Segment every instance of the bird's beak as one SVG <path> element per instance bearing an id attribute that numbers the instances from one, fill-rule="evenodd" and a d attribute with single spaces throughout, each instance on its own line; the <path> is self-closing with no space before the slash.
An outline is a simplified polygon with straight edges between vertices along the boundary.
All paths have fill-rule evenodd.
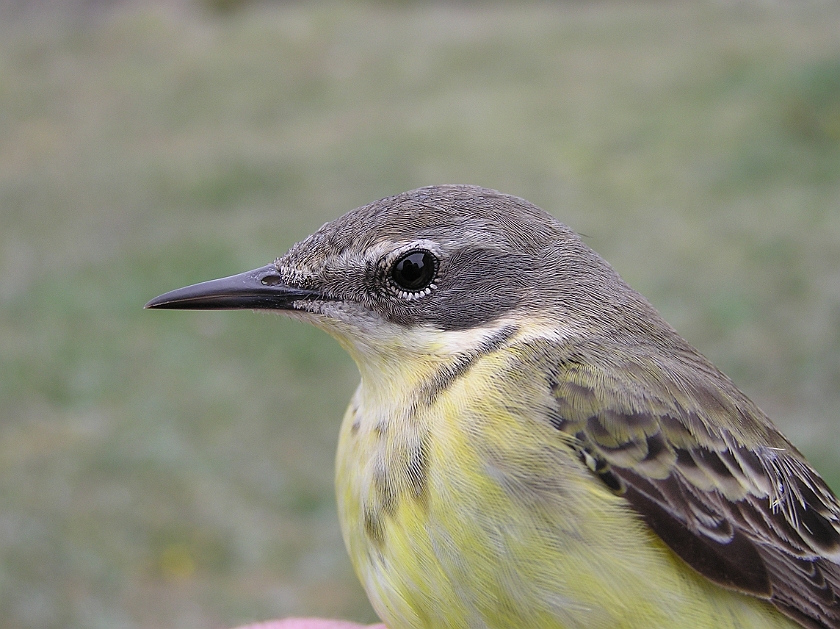
<path id="1" fill-rule="evenodd" d="M 288 286 L 284 283 L 274 263 L 260 268 L 240 274 L 204 282 L 171 291 L 154 298 L 146 304 L 144 308 L 202 310 L 228 310 L 235 309 L 284 310 L 293 309 L 295 302 L 303 300 L 324 299 L 318 292 Z"/>

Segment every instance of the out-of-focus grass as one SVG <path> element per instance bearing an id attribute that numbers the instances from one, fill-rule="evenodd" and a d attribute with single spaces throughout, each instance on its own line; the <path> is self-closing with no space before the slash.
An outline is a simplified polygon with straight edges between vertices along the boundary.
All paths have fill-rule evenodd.
<path id="1" fill-rule="evenodd" d="M 144 312 L 144 301 L 174 287 L 263 265 L 325 221 L 366 201 L 428 183 L 471 182 L 519 194 L 550 210 L 581 232 L 696 345 L 738 381 L 840 488 L 840 452 L 835 439 L 840 399 L 840 12 L 836 3 L 584 3 L 496 6 L 429 4 L 248 4 L 219 15 L 197 5 L 128 3 L 90 19 L 25 12 L 0 25 L 0 605 L 0 628 L 218 627 L 287 614 L 321 614 L 374 619 L 342 550 L 332 498 L 332 462 L 339 417 L 358 377 L 350 361 L 329 338 L 300 324 L 252 313 Z"/>

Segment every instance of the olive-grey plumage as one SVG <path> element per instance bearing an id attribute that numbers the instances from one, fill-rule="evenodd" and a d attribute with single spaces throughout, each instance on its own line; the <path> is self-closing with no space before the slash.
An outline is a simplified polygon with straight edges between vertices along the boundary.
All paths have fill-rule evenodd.
<path id="1" fill-rule="evenodd" d="M 840 629 L 840 505 L 831 490 L 790 442 L 734 384 L 671 328 L 645 299 L 629 287 L 602 258 L 583 243 L 575 233 L 529 202 L 480 187 L 456 185 L 421 188 L 369 204 L 330 222 L 271 264 L 256 271 L 167 293 L 147 305 L 156 308 L 246 308 L 284 310 L 341 322 L 454 332 L 492 326 L 496 321 L 527 321 L 536 314 L 561 322 L 564 334 L 524 338 L 516 324 L 502 326 L 478 348 L 436 372 L 418 387 L 413 406 L 429 405 L 483 355 L 514 342 L 521 373 L 543 373 L 544 382 L 536 383 L 552 402 L 543 418 L 570 443 L 581 466 L 617 495 L 688 565 L 718 585 L 768 601 L 804 627 Z M 408 476 L 418 493 L 423 489 L 424 454 Z"/>

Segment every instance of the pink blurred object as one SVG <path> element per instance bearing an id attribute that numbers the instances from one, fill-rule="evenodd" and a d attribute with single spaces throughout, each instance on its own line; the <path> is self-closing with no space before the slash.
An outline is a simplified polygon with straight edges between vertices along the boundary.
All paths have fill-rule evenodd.
<path id="1" fill-rule="evenodd" d="M 386 629 L 385 624 L 369 625 L 363 625 L 356 623 L 346 621 L 321 619 L 315 618 L 291 618 L 287 619 L 260 623 L 239 627 L 238 629 Z"/>

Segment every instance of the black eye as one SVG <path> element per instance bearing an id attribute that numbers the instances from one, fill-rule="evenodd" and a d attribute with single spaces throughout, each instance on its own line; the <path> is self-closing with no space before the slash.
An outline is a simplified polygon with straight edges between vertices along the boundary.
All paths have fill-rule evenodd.
<path id="1" fill-rule="evenodd" d="M 400 288 L 406 291 L 415 292 L 421 291 L 428 287 L 434 280 L 436 272 L 436 258 L 428 251 L 420 250 L 408 253 L 399 258 L 393 266 L 391 272 L 391 276 L 395 284 Z"/>

